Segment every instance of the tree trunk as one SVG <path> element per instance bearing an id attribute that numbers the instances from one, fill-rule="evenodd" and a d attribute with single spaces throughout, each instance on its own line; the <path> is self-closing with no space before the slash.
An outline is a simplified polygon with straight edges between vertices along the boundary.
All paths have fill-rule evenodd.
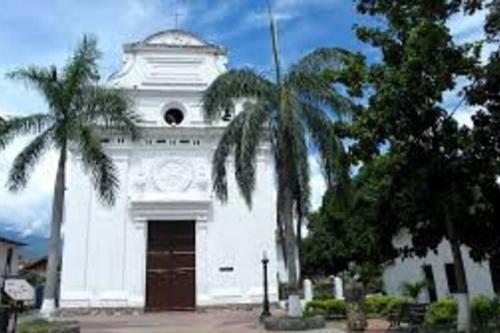
<path id="1" fill-rule="evenodd" d="M 447 221 L 446 226 L 448 238 L 453 256 L 456 280 L 457 282 L 457 292 L 455 296 L 457 300 L 459 309 L 457 324 L 457 328 L 459 332 L 471 333 L 472 328 L 471 323 L 471 317 L 470 300 L 468 292 L 465 268 L 459 242 L 456 236 L 455 227 L 451 221 Z"/>
<path id="2" fill-rule="evenodd" d="M 282 189 L 282 198 L 283 202 L 282 206 L 282 210 L 279 215 L 283 219 L 282 223 L 284 227 L 285 240 L 284 238 L 287 261 L 286 263 L 288 275 L 288 281 L 290 288 L 290 292 L 288 298 L 288 315 L 291 317 L 302 317 L 302 311 L 300 303 L 298 280 L 297 253 L 297 246 L 294 221 L 293 216 L 293 197 L 291 189 L 286 186 Z"/>
<path id="3" fill-rule="evenodd" d="M 44 292 L 44 298 L 40 312 L 43 315 L 47 317 L 53 315 L 56 307 L 56 301 L 59 282 L 59 274 L 61 243 L 61 228 L 63 217 L 65 189 L 65 168 L 67 156 L 67 150 L 65 145 L 61 148 L 55 184 L 52 211 L 52 218 L 50 230 L 50 235 L 48 253 L 48 263 L 46 275 L 46 282 Z"/>
<path id="4" fill-rule="evenodd" d="M 302 233 L 303 217 L 298 215 L 297 220 L 297 227 L 296 238 L 297 246 L 296 244 L 297 252 L 297 262 L 299 263 L 301 262 L 302 244 Z M 302 288 L 303 287 L 303 283 L 300 266 L 299 268 L 298 266 L 298 275 L 297 277 L 299 286 Z"/>

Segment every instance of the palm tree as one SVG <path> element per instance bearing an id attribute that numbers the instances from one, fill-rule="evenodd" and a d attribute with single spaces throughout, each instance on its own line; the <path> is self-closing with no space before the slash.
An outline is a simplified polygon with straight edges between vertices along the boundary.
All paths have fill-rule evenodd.
<path id="1" fill-rule="evenodd" d="M 401 286 L 402 295 L 414 302 L 418 302 L 418 300 L 423 291 L 428 287 L 428 283 L 425 281 L 416 281 L 414 282 L 404 282 Z"/>
<path id="2" fill-rule="evenodd" d="M 289 297 L 289 316 L 301 316 L 301 311 L 298 296 L 298 236 L 300 232 L 300 221 L 308 213 L 310 191 L 309 187 L 310 173 L 309 166 L 310 144 L 314 145 L 319 151 L 324 161 L 323 165 L 330 182 L 334 179 L 339 169 L 340 156 L 343 152 L 342 145 L 333 128 L 333 118 L 350 109 L 349 101 L 336 91 L 333 86 L 337 72 L 347 60 L 349 56 L 348 52 L 335 48 L 322 48 L 311 53 L 289 69 L 286 74 L 282 75 L 275 22 L 269 5 L 276 79 L 274 81 L 249 69 L 231 70 L 217 78 L 206 91 L 203 98 L 203 108 L 206 121 L 212 122 L 234 110 L 233 100 L 242 98 L 247 99 L 241 112 L 235 116 L 224 132 L 213 157 L 213 188 L 218 198 L 224 202 L 228 199 L 226 163 L 230 155 L 234 153 L 236 181 L 242 195 L 250 207 L 255 186 L 256 160 L 259 145 L 266 141 L 271 143 L 273 149 L 278 198 L 277 202 L 278 226 L 281 236 L 289 283 L 292 291 Z"/>
<path id="3" fill-rule="evenodd" d="M 103 127 L 124 132 L 136 137 L 138 133 L 135 123 L 138 119 L 131 109 L 129 100 L 122 92 L 105 88 L 98 84 L 99 76 L 97 62 L 100 55 L 95 38 L 85 36 L 73 55 L 60 73 L 54 65 L 48 68 L 32 66 L 14 71 L 6 75 L 11 79 L 24 81 L 31 87 L 35 88 L 45 99 L 49 108 L 48 113 L 35 114 L 23 117 L 8 118 L 7 128 L 2 137 L 4 142 L 11 140 L 16 136 L 30 134 L 36 136 L 19 154 L 14 160 L 8 176 L 7 187 L 12 191 L 19 191 L 25 187 L 30 175 L 44 153 L 52 148 L 57 150 L 59 155 L 52 208 L 47 275 L 42 313 L 48 315 L 52 314 L 55 306 L 61 245 L 61 226 L 63 219 L 66 173 L 66 162 L 69 148 L 76 148 L 81 155 L 84 168 L 89 172 L 93 185 L 103 203 L 110 205 L 114 203 L 119 183 L 113 162 L 106 154 L 98 136 L 99 128 Z"/>

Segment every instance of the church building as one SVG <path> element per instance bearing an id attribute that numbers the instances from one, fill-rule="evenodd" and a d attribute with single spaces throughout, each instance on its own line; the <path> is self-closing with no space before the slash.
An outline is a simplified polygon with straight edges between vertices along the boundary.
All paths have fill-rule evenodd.
<path id="1" fill-rule="evenodd" d="M 271 302 L 278 299 L 278 271 L 281 266 L 276 228 L 276 191 L 270 146 L 262 145 L 257 163 L 257 184 L 252 209 L 248 208 L 235 183 L 233 163 L 228 164 L 229 200 L 224 204 L 218 201 L 212 191 L 211 176 L 211 159 L 223 132 L 230 120 L 230 114 L 211 124 L 204 123 L 202 108 L 203 91 L 226 69 L 228 57 L 224 48 L 184 31 L 172 30 L 157 33 L 139 42 L 124 45 L 123 68 L 111 77 L 110 86 L 125 90 L 134 101 L 134 107 L 141 116 L 142 137 L 137 140 L 111 133 L 103 133 L 101 139 L 116 166 L 120 182 L 120 190 L 114 207 L 103 206 L 79 162 L 80 154 L 74 149 L 67 167 L 68 173 L 63 232 L 64 242 L 61 279 L 60 306 L 64 308 L 137 308 L 149 311 L 192 310 L 198 307 L 237 304 L 253 304 L 261 302 L 263 297 L 263 277 L 261 260 L 265 254 L 269 259 L 269 288 Z"/>

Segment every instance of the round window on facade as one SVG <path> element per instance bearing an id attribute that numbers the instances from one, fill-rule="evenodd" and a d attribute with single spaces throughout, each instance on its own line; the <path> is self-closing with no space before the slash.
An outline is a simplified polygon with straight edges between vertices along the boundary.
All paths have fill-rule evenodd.
<path id="1" fill-rule="evenodd" d="M 164 119 L 167 124 L 175 126 L 181 124 L 184 119 L 184 113 L 180 110 L 176 108 L 172 108 L 172 109 L 167 110 L 164 115 Z"/>

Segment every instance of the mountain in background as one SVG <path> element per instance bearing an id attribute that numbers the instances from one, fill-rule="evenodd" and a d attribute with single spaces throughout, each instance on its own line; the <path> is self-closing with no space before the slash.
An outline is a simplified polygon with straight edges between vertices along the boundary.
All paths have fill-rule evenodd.
<path id="1" fill-rule="evenodd" d="M 25 236 L 20 233 L 13 230 L 4 230 L 6 229 L 0 231 L 0 236 L 16 241 L 18 241 L 26 244 L 26 246 L 21 247 L 19 250 L 20 255 L 25 259 L 36 259 L 47 255 L 48 251 L 48 239 L 40 236 L 35 235 L 31 235 Z"/>

